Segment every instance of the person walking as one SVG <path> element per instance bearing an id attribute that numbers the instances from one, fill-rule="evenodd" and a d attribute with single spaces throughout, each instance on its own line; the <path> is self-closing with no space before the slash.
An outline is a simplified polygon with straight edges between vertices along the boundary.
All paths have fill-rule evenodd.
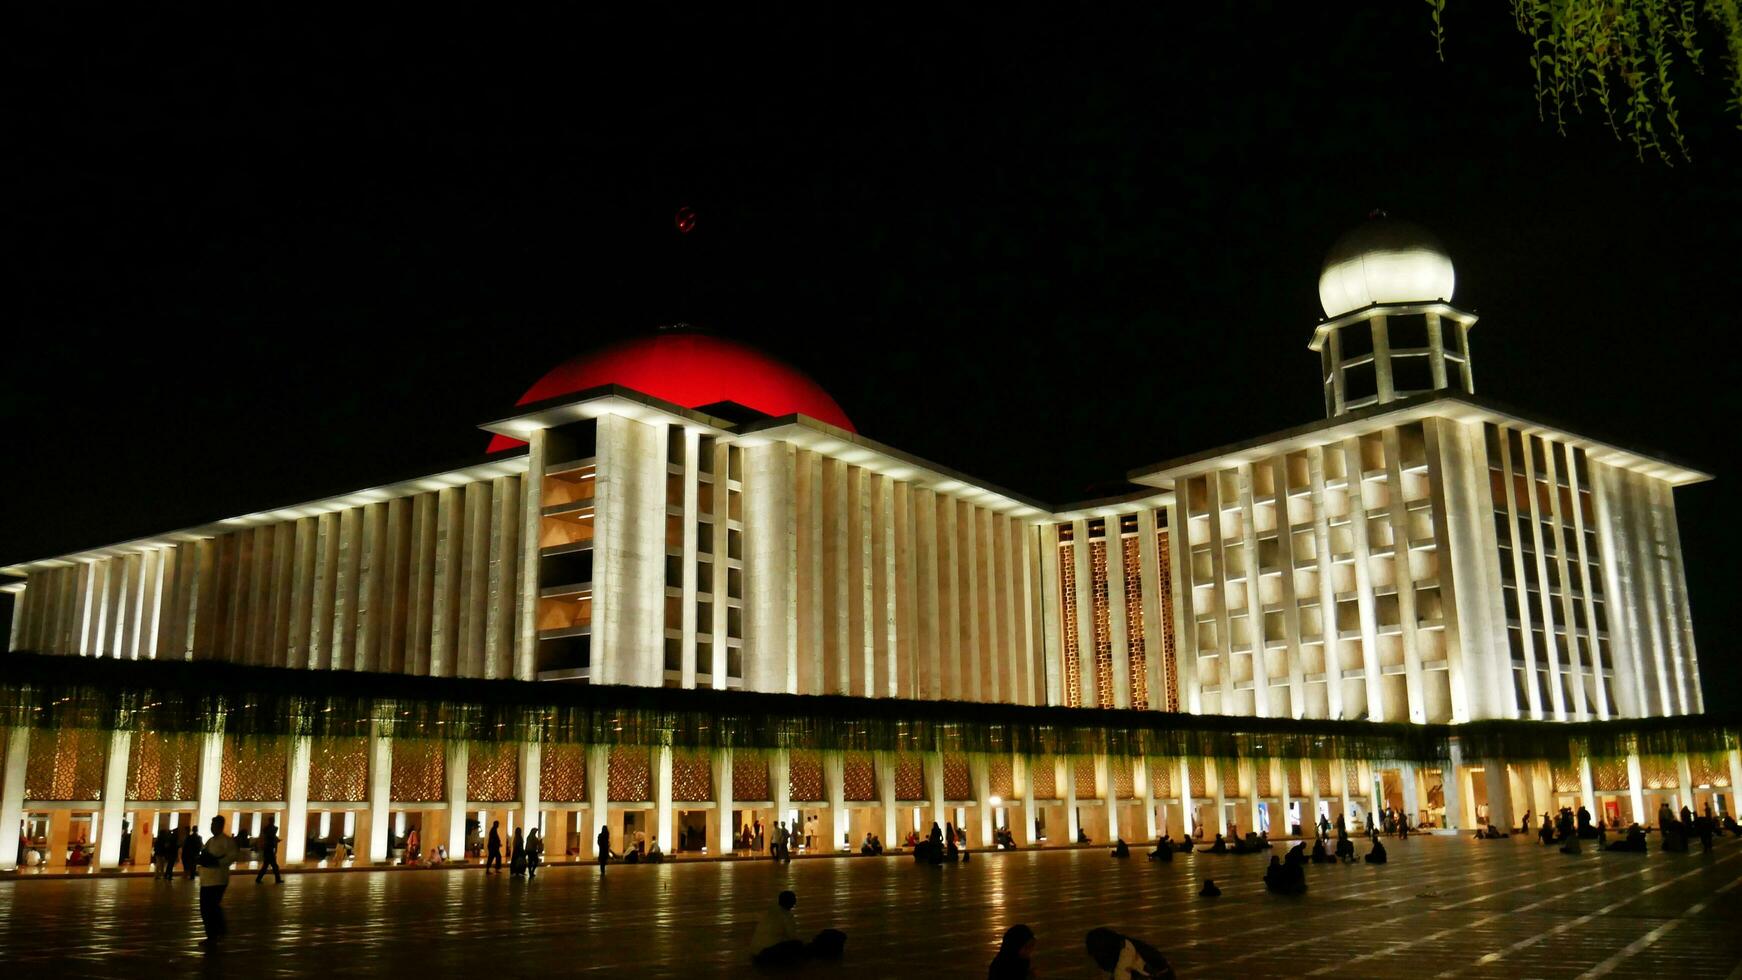
<path id="1" fill-rule="evenodd" d="M 526 869 L 526 860 L 523 830 L 517 827 L 514 831 L 510 853 L 510 868 L 511 874 L 518 877 L 524 876 Z"/>
<path id="2" fill-rule="evenodd" d="M 765 846 L 765 829 L 759 817 L 754 822 L 754 852 L 758 854 L 763 853 Z"/>
<path id="3" fill-rule="evenodd" d="M 172 880 L 175 876 L 175 870 L 177 862 L 177 848 L 173 831 L 167 827 L 160 831 L 155 840 L 154 847 L 154 859 L 161 871 L 161 877 L 165 880 Z"/>
<path id="4" fill-rule="evenodd" d="M 602 825 L 596 839 L 597 857 L 600 873 L 604 874 L 610 855 L 610 834 L 608 826 Z"/>
<path id="5" fill-rule="evenodd" d="M 269 868 L 274 875 L 276 884 L 282 884 L 282 876 L 278 864 L 277 853 L 279 838 L 275 823 L 269 820 L 260 836 L 261 860 L 255 883 L 261 883 Z"/>
<path id="6" fill-rule="evenodd" d="M 503 848 L 503 843 L 499 828 L 499 821 L 492 821 L 488 837 L 486 864 L 486 873 L 500 873 L 503 868 L 502 854 Z"/>
<path id="7" fill-rule="evenodd" d="M 526 841 L 526 861 L 527 877 L 529 881 L 535 878 L 537 868 L 542 861 L 544 846 L 543 840 L 537 828 L 533 827 L 528 833 Z"/>
<path id="8" fill-rule="evenodd" d="M 188 880 L 194 880 L 196 876 L 196 863 L 203 847 L 203 841 L 197 829 L 192 829 L 184 840 L 181 851 L 181 858 L 183 870 Z"/>
<path id="9" fill-rule="evenodd" d="M 228 885 L 230 869 L 239 856 L 239 848 L 233 838 L 224 833 L 224 817 L 213 816 L 210 826 L 212 836 L 197 854 L 199 884 L 199 908 L 206 935 L 203 945 L 211 949 L 227 932 L 227 924 L 221 902 Z"/>

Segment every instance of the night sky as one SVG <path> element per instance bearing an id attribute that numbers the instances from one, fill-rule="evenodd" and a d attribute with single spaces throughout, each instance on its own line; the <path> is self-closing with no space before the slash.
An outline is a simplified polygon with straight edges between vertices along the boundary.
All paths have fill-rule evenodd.
<path id="1" fill-rule="evenodd" d="M 482 431 L 552 364 L 598 344 L 681 319 L 767 348 L 815 376 L 870 438 L 1057 503 L 1101 494 L 1132 468 L 1323 417 L 1316 357 L 1305 348 L 1319 315 L 1315 278 L 1329 243 L 1377 207 L 1436 230 L 1458 267 L 1457 305 L 1483 316 L 1471 339 L 1477 392 L 1594 435 L 1685 460 L 1718 479 L 1677 493 L 1708 709 L 1733 711 L 1742 697 L 1732 602 L 1741 474 L 1735 464 L 1737 288 L 1742 261 L 1742 141 L 1715 77 L 1682 79 L 1680 98 L 1693 161 L 1642 164 L 1591 114 L 1563 137 L 1537 118 L 1527 51 L 1503 4 L 1451 3 L 1445 64 L 1436 62 L 1425 3 L 1257 3 L 1234 15 L 1177 4 L 1063 10 L 1046 19 L 721 20 L 329 23 L 155 19 L 100 25 L 92 13 L 9 32 L 4 232 L 12 246 L 0 410 L 6 424 L 0 563 L 43 557 L 441 469 L 483 453 Z M 671 215 L 686 204 L 700 215 L 694 234 L 678 236 Z"/>

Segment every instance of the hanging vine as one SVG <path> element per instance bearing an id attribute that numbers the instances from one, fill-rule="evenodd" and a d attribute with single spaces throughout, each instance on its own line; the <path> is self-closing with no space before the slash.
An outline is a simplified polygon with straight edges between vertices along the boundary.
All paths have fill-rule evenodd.
<path id="1" fill-rule="evenodd" d="M 1532 42 L 1529 60 L 1540 119 L 1552 118 L 1558 131 L 1565 135 L 1568 117 L 1594 104 L 1617 139 L 1629 141 L 1641 161 L 1649 154 L 1666 163 L 1691 158 L 1681 123 L 1675 77 L 1690 69 L 1698 75 L 1704 72 L 1700 0 L 1511 0 L 1515 27 Z M 1704 0 L 1705 19 L 1724 40 L 1728 87 L 1727 108 L 1736 115 L 1738 128 L 1742 128 L 1742 0 Z M 1437 54 L 1444 61 L 1444 0 L 1425 0 L 1430 7 Z"/>

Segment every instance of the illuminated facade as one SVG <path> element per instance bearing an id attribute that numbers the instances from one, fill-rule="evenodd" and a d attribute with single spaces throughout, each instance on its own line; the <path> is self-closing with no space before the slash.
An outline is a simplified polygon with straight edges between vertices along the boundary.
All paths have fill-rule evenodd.
<path id="1" fill-rule="evenodd" d="M 559 367 L 489 430 L 492 454 L 475 465 L 87 552 L 14 565 L 13 652 L 446 678 L 1158 712 L 1205 716 L 1440 726 L 1515 719 L 1571 723 L 1698 714 L 1703 711 L 1672 491 L 1704 474 L 1526 418 L 1474 396 L 1469 340 L 1476 318 L 1451 306 L 1452 265 L 1426 235 L 1402 223 L 1371 222 L 1337 245 L 1320 280 L 1326 315 L 1310 342 L 1321 358 L 1325 421 L 1132 472 L 1129 494 L 1058 508 L 865 440 L 827 394 L 794 371 L 736 345 L 691 333 L 666 333 Z M 349 837 L 360 859 L 386 861 L 407 827 L 456 851 L 470 815 L 545 826 L 553 855 L 590 856 L 598 824 L 659 839 L 665 850 L 729 852 L 747 820 L 818 819 L 821 850 L 876 833 L 893 846 L 916 824 L 960 822 L 978 847 L 1007 824 L 1021 843 L 1261 827 L 1390 807 L 1442 828 L 1515 822 L 1512 811 L 1584 803 L 1600 818 L 1649 821 L 1659 800 L 1730 808 L 1742 765 L 1733 740 L 1713 750 L 1615 758 L 1411 760 L 853 750 L 356 737 L 251 739 L 232 734 L 7 728 L 0 826 L 23 825 L 51 865 L 65 861 L 67 840 L 88 840 L 101 866 L 149 855 L 147 827 L 224 812 L 277 815 L 291 862 L 313 844 Z"/>

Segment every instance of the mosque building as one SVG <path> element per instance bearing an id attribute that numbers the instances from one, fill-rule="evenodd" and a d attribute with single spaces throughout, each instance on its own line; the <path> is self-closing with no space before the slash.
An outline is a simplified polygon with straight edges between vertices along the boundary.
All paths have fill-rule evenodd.
<path id="1" fill-rule="evenodd" d="M 1311 332 L 1326 404 L 1324 420 L 1130 471 L 1130 493 L 1066 505 L 1047 504 L 865 438 L 825 390 L 778 360 L 707 333 L 670 329 L 558 365 L 494 422 L 487 454 L 471 465 L 4 569 L 14 605 L 9 653 L 0 659 L 0 827 L 20 829 L 23 864 L 146 865 L 153 831 L 230 814 L 245 832 L 276 823 L 287 861 L 404 861 L 408 834 L 458 857 L 481 826 L 542 827 L 550 857 L 591 858 L 602 825 L 617 848 L 655 840 L 667 854 L 741 853 L 745 826 L 797 825 L 811 851 L 855 850 L 869 833 L 893 847 L 935 822 L 959 825 L 978 848 L 1006 828 L 1019 846 L 1300 828 L 1392 810 L 1425 827 L 1462 831 L 1578 805 L 1611 824 L 1654 823 L 1661 803 L 1735 813 L 1739 727 L 1705 715 L 1673 494 L 1707 474 L 1520 413 L 1474 394 L 1474 315 L 1453 306 L 1454 267 L 1433 236 L 1406 222 L 1379 217 L 1336 243 L 1319 278 L 1324 317 Z"/>

